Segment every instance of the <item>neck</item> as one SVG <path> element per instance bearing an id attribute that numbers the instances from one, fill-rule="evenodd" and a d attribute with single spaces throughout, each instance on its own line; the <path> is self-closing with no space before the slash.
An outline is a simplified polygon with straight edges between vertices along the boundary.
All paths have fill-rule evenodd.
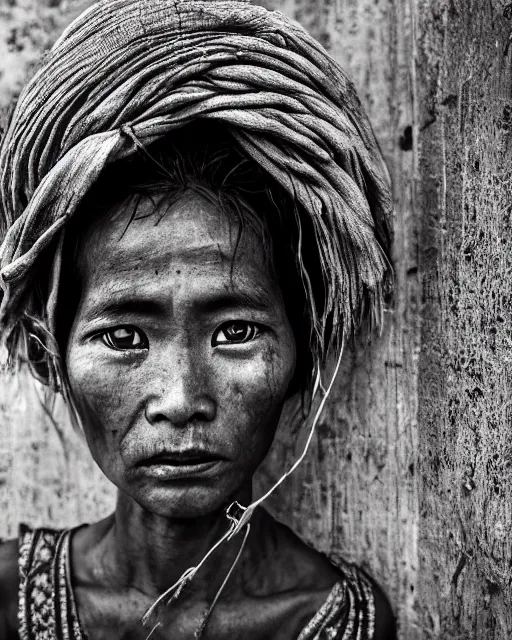
<path id="1" fill-rule="evenodd" d="M 148 512 L 125 494 L 119 493 L 115 512 L 108 522 L 105 540 L 105 557 L 117 583 L 127 588 L 132 587 L 151 596 L 158 595 L 177 582 L 186 570 L 197 565 L 214 545 L 228 530 L 229 524 L 224 510 L 196 518 L 167 518 Z M 200 598 L 215 592 L 238 552 L 242 539 L 242 534 L 221 546 L 206 563 L 194 579 L 194 591 Z M 251 502 L 251 486 L 243 488 L 233 499 L 245 505 Z"/>

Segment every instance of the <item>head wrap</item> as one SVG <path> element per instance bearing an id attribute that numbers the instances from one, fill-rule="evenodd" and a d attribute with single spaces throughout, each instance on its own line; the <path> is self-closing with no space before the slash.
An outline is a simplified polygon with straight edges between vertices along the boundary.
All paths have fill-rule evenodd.
<path id="1" fill-rule="evenodd" d="M 280 14 L 241 0 L 102 0 L 78 17 L 58 40 L 20 96 L 0 150 L 0 187 L 3 243 L 0 249 L 0 283 L 4 293 L 0 309 L 0 329 L 5 337 L 23 331 L 21 317 L 25 309 L 51 333 L 55 290 L 51 288 L 43 309 L 31 301 L 32 277 L 46 248 L 58 251 L 60 233 L 85 195 L 108 163 L 125 157 L 198 118 L 222 122 L 245 153 L 281 185 L 312 221 L 325 286 L 325 299 L 320 310 L 315 303 L 305 270 L 302 274 L 312 320 L 312 347 L 322 354 L 326 348 L 327 323 L 331 328 L 328 341 L 343 339 L 357 323 L 356 315 L 365 303 L 380 317 L 383 278 L 389 267 L 386 252 L 390 239 L 391 200 L 388 174 L 369 123 L 352 84 L 338 64 L 299 26 Z M 59 265 L 55 260 L 50 280 L 58 281 Z"/>

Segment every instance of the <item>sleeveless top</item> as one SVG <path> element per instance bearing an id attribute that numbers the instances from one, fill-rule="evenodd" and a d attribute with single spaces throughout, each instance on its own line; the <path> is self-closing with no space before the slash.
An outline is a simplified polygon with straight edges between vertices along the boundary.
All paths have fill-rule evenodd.
<path id="1" fill-rule="evenodd" d="M 70 540 L 74 530 L 33 529 L 21 524 L 19 539 L 19 607 L 18 611 L 20 640 L 89 640 L 79 620 L 71 582 L 70 557 Z M 326 601 L 298 636 L 297 640 L 372 640 L 374 634 L 375 612 L 372 587 L 368 578 L 353 565 L 342 562 L 337 564 L 343 575 L 342 579 L 334 585 Z"/>

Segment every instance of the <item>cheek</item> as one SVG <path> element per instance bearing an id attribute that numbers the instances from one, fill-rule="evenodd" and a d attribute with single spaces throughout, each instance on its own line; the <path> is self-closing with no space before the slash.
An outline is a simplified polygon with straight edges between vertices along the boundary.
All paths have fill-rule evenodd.
<path id="1" fill-rule="evenodd" d="M 69 349 L 67 360 L 67 372 L 72 393 L 82 422 L 85 435 L 94 459 L 103 467 L 101 462 L 114 456 L 123 433 L 128 428 L 130 417 L 135 409 L 137 396 L 131 388 L 129 393 L 126 385 L 120 383 L 119 371 L 100 362 L 92 354 L 76 349 Z"/>
<path id="2" fill-rule="evenodd" d="M 219 394 L 219 399 L 225 413 L 225 423 L 233 440 L 246 449 L 250 442 L 257 448 L 261 446 L 270 446 L 293 373 L 295 360 L 294 351 L 286 358 L 272 346 L 268 345 L 256 358 L 240 363 L 231 363 L 216 375 L 217 380 L 222 380 L 222 389 Z"/>

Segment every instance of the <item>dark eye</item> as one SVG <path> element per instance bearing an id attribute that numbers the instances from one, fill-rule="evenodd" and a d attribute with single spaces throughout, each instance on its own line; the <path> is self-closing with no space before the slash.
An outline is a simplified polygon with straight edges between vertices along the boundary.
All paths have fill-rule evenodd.
<path id="1" fill-rule="evenodd" d="M 144 333 L 139 330 L 129 326 L 123 326 L 104 332 L 101 336 L 103 342 L 110 348 L 118 350 L 140 350 L 148 348 L 148 340 Z"/>
<path id="2" fill-rule="evenodd" d="M 232 322 L 226 323 L 219 327 L 212 337 L 212 346 L 236 344 L 240 344 L 248 342 L 256 338 L 260 334 L 260 330 L 258 326 L 252 323 L 243 321 L 236 321 Z"/>

